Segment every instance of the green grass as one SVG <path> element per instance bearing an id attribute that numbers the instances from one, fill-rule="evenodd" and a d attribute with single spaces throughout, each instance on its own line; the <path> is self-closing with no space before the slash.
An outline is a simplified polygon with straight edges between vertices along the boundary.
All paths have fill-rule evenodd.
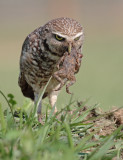
<path id="1" fill-rule="evenodd" d="M 68 103 L 68 105 L 63 108 L 58 112 L 54 116 L 53 112 L 54 108 L 53 109 L 47 104 L 45 104 L 46 111 L 45 112 L 45 116 L 43 118 L 44 125 L 41 125 L 37 120 L 35 113 L 37 105 L 32 104 L 32 102 L 27 99 L 20 109 L 17 105 L 13 95 L 9 94 L 7 97 L 1 92 L 5 99 L 8 105 L 8 109 L 2 109 L 5 107 L 0 105 L 0 159 L 3 160 L 28 160 L 26 159 L 33 160 L 59 160 L 82 160 L 80 159 L 89 160 L 110 160 L 114 157 L 120 158 L 120 154 L 123 146 L 122 142 L 123 134 L 120 130 L 123 129 L 123 126 L 121 126 L 117 129 L 109 136 L 99 136 L 97 141 L 93 141 L 93 137 L 96 135 L 96 131 L 89 131 L 94 129 L 94 125 L 84 120 L 93 108 L 97 107 L 97 104 L 91 107 L 78 117 L 78 113 L 84 106 L 87 102 L 86 100 L 79 108 L 76 104 L 72 99 Z M 70 110 L 73 110 L 73 115 L 70 114 Z M 42 95 L 41 93 L 39 100 L 41 99 Z"/>

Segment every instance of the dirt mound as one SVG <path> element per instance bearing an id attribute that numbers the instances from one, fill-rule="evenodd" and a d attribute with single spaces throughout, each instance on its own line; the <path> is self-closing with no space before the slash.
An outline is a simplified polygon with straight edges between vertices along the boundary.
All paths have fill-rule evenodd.
<path id="1" fill-rule="evenodd" d="M 115 107 L 116 108 L 111 108 L 113 109 L 107 112 L 105 112 L 100 108 L 96 108 L 92 109 L 88 115 L 85 119 L 85 122 L 94 124 L 93 128 L 89 129 L 89 132 L 95 132 L 96 134 L 92 137 L 92 141 L 97 141 L 99 137 L 103 136 L 107 136 L 112 134 L 120 125 L 123 125 L 123 108 L 119 108 Z M 83 113 L 89 109 L 89 107 L 85 106 L 83 108 L 79 110 L 79 112 L 78 116 L 82 115 Z M 123 149 L 121 152 L 121 159 L 123 159 Z M 82 104 L 83 103 L 78 103 L 78 107 L 80 107 Z M 117 160 L 117 158 L 115 157 L 111 160 Z M 114 145 L 112 149 L 116 149 Z M 88 153 L 88 150 L 86 150 L 84 151 Z M 122 131 L 123 133 L 123 130 Z"/>
<path id="2" fill-rule="evenodd" d="M 85 120 L 90 123 L 94 123 L 95 130 L 98 130 L 97 134 L 100 135 L 104 136 L 109 135 L 116 129 L 121 125 L 123 125 L 123 108 L 118 108 L 116 107 L 111 110 L 107 112 L 105 112 L 100 108 L 96 108 L 92 109 L 88 115 Z M 84 111 L 88 110 L 89 107 L 85 106 L 79 111 L 79 115 L 81 115 Z M 78 103 L 78 108 L 81 104 L 83 103 Z"/>

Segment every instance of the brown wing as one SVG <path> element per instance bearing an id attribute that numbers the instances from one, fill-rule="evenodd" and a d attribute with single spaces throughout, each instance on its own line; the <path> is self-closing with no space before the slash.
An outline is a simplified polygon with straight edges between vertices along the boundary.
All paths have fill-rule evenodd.
<path id="1" fill-rule="evenodd" d="M 34 101 L 34 92 L 31 86 L 27 83 L 23 74 L 21 72 L 19 78 L 18 83 L 24 96 L 30 98 Z M 45 92 L 42 98 L 46 98 L 48 94 L 49 93 Z"/>
<path id="2" fill-rule="evenodd" d="M 20 73 L 18 83 L 24 96 L 25 96 L 32 99 L 33 101 L 34 99 L 34 92 L 32 87 L 28 83 L 26 80 L 25 75 L 25 71 L 27 66 L 23 64 L 25 64 L 25 63 L 22 57 L 20 57 Z M 27 36 L 22 46 L 22 49 L 21 56 L 24 56 L 25 52 L 28 52 L 30 47 L 30 41 L 32 44 L 35 40 L 36 39 L 40 38 L 37 36 L 39 36 L 38 34 L 40 33 L 38 33 L 41 29 L 41 27 L 37 29 Z M 47 95 L 47 94 L 46 92 L 43 96 L 44 99 Z"/>
<path id="3" fill-rule="evenodd" d="M 33 101 L 34 99 L 34 93 L 32 87 L 27 83 L 23 74 L 21 72 L 19 78 L 18 83 L 24 96 L 25 96 L 32 99 Z"/>

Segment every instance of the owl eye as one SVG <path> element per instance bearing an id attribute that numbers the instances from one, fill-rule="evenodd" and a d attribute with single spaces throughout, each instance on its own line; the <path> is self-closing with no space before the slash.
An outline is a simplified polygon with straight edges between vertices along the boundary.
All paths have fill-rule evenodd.
<path id="1" fill-rule="evenodd" d="M 64 39 L 64 38 L 56 34 L 55 37 L 58 41 L 63 41 Z"/>
<path id="2" fill-rule="evenodd" d="M 77 37 L 73 40 L 78 41 L 80 39 L 80 35 L 79 37 Z"/>

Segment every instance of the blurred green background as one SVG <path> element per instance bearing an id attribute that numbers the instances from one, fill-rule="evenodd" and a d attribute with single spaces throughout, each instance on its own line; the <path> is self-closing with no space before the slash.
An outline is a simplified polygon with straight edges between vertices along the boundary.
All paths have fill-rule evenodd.
<path id="1" fill-rule="evenodd" d="M 122 106 L 123 104 L 123 38 L 123 0 L 109 0 L 105 1 L 101 0 L 60 0 L 6 0 L 0 0 L 0 88 L 5 94 L 12 93 L 14 94 L 16 99 L 20 106 L 23 102 L 24 98 L 18 86 L 19 64 L 19 59 L 21 51 L 22 44 L 26 36 L 35 29 L 40 26 L 44 24 L 53 18 L 62 17 L 64 16 L 73 18 L 80 22 L 84 28 L 85 38 L 83 48 L 83 53 L 84 55 L 80 71 L 77 76 L 77 82 L 70 89 L 74 94 L 74 99 L 80 100 L 84 100 L 86 98 L 91 97 L 89 104 L 94 104 L 99 101 L 101 107 L 108 109 L 113 106 Z M 67 104 L 70 97 L 65 91 L 64 88 L 59 97 L 58 101 L 58 105 L 62 105 Z M 0 94 L 0 101 L 4 104 L 4 100 Z"/>

